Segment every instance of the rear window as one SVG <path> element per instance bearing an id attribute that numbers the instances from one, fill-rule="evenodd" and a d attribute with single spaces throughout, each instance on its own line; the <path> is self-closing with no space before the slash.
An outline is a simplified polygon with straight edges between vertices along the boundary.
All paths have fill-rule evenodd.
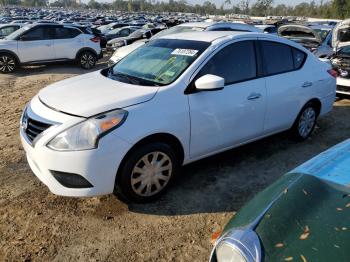
<path id="1" fill-rule="evenodd" d="M 267 41 L 262 41 L 261 45 L 262 49 L 263 56 L 265 61 L 265 73 L 268 75 L 272 75 L 286 72 L 294 70 L 294 64 L 292 50 L 290 46 L 283 44 L 275 42 Z"/>

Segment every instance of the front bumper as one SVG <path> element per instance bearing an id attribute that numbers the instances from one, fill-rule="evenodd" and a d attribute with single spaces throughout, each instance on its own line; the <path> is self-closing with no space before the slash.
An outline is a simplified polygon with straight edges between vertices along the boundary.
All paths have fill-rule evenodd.
<path id="1" fill-rule="evenodd" d="M 337 80 L 337 94 L 339 94 L 350 95 L 350 79 L 342 78 L 343 77 L 338 77 Z"/>
<path id="2" fill-rule="evenodd" d="M 117 136 L 112 132 L 100 140 L 98 148 L 91 150 L 64 152 L 54 151 L 45 145 L 54 137 L 61 132 L 65 125 L 63 124 L 58 127 L 56 126 L 50 127 L 32 146 L 22 127 L 20 130 L 20 137 L 30 167 L 33 172 L 49 189 L 52 193 L 63 196 L 78 197 L 94 196 L 108 194 L 113 192 L 117 171 L 122 160 L 125 155 L 131 147 L 131 145 Z M 62 185 L 54 176 L 52 171 L 63 173 L 78 174 L 92 185 L 86 188 L 73 188 Z M 56 112 L 55 114 L 60 114 L 67 118 L 76 118 Z M 46 116 L 45 112 L 42 112 L 41 117 Z M 38 109 L 44 105 L 33 107 Z M 55 119 L 49 119 L 53 121 L 59 122 Z M 43 111 L 51 110 L 47 108 Z M 35 113 L 33 108 L 30 109 Z M 32 115 L 29 117 L 36 117 Z"/>

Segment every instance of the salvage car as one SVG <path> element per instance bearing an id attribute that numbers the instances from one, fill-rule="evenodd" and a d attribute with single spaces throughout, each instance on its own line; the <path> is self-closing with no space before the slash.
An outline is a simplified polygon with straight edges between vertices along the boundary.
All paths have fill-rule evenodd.
<path id="1" fill-rule="evenodd" d="M 310 160 L 283 176 L 256 196 L 237 213 L 226 226 L 221 235 L 217 233 L 213 235 L 215 246 L 210 258 L 210 262 L 231 262 L 295 261 L 348 261 L 350 256 L 349 244 L 350 240 L 350 187 L 350 140 L 347 140 Z"/>
<path id="2" fill-rule="evenodd" d="M 73 61 L 80 65 L 83 69 L 90 69 L 94 67 L 98 59 L 103 55 L 100 47 L 99 38 L 83 32 L 79 28 L 64 25 L 54 24 L 33 24 L 22 27 L 0 41 L 0 73 L 10 73 L 14 71 L 21 65 L 28 65 L 45 64 L 60 61 Z"/>
<path id="3" fill-rule="evenodd" d="M 121 37 L 113 39 L 107 42 L 106 48 L 107 52 L 112 52 L 121 47 L 129 45 L 139 40 L 144 39 L 149 39 L 154 35 L 160 32 L 162 29 L 155 28 L 153 29 L 146 29 L 142 28 L 135 31 L 128 36 L 126 37 Z"/>
<path id="4" fill-rule="evenodd" d="M 218 32 L 193 32 L 165 36 L 151 41 L 133 52 L 112 67 L 57 82 L 41 90 L 26 107 L 21 119 L 20 137 L 31 169 L 36 175 L 53 193 L 64 196 L 92 196 L 113 193 L 115 189 L 129 201 L 146 202 L 156 199 L 167 189 L 181 166 L 220 152 L 239 146 L 288 129 L 296 140 L 302 141 L 311 136 L 318 118 L 333 110 L 336 82 L 330 65 L 320 61 L 309 52 L 296 43 L 269 34 L 238 32 Z"/>
<path id="5" fill-rule="evenodd" d="M 332 44 L 335 49 L 335 53 L 330 57 L 330 61 L 334 68 L 338 72 L 337 85 L 337 93 L 340 95 L 350 95 L 350 18 L 338 24 L 334 29 L 332 41 Z"/>
<path id="6" fill-rule="evenodd" d="M 321 45 L 322 41 L 321 35 L 314 30 L 308 26 L 304 25 L 298 25 L 293 24 L 289 25 L 284 25 L 279 27 L 278 30 L 278 35 L 280 36 L 296 42 L 299 43 L 312 52 L 313 51 L 314 51 Z"/>

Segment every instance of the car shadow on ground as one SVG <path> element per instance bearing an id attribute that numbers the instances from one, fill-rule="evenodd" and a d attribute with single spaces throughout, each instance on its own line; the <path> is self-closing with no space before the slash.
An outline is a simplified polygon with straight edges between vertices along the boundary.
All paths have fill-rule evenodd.
<path id="1" fill-rule="evenodd" d="M 185 215 L 205 213 L 232 212 L 238 211 L 245 203 L 284 174 L 292 170 L 299 165 L 345 139 L 349 138 L 349 133 L 346 132 L 346 127 L 350 128 L 350 124 L 344 124 L 341 131 L 331 138 L 330 134 L 336 125 L 333 118 L 327 117 L 320 120 L 313 137 L 303 142 L 294 142 L 288 132 L 281 133 L 199 161 L 183 167 L 168 192 L 158 201 L 144 205 L 129 203 L 128 206 L 130 211 L 138 213 L 169 216 L 178 215 Z M 344 106 L 334 108 L 335 114 L 350 116 L 350 106 Z"/>
<path id="2" fill-rule="evenodd" d="M 70 74 L 75 75 L 87 73 L 102 69 L 108 67 L 107 62 L 109 57 L 104 57 L 103 59 L 99 60 L 94 68 L 87 70 L 81 68 L 77 63 L 73 62 L 57 62 L 44 65 L 23 66 L 17 69 L 17 71 L 8 75 L 12 75 L 16 77 L 21 77 L 30 75 L 53 74 Z"/>

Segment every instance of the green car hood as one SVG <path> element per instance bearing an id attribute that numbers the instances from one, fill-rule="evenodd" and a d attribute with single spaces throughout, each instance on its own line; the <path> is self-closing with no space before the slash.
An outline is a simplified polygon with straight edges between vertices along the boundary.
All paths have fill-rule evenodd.
<path id="1" fill-rule="evenodd" d="M 227 225 L 224 232 L 236 228 L 251 228 L 255 230 L 261 241 L 263 257 L 263 261 L 350 261 L 350 139 L 325 152 L 287 174 L 265 190 L 260 193 L 241 210 Z"/>

